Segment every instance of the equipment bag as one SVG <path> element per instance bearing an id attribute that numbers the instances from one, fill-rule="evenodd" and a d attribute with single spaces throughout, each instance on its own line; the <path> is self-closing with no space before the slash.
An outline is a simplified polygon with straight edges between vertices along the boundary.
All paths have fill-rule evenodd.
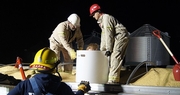
<path id="1" fill-rule="evenodd" d="M 32 87 L 35 95 L 42 95 L 42 92 L 40 90 L 35 78 L 34 77 L 30 79 L 29 79 Z M 50 93 L 46 93 L 48 94 L 44 94 L 47 95 L 54 95 Z"/>

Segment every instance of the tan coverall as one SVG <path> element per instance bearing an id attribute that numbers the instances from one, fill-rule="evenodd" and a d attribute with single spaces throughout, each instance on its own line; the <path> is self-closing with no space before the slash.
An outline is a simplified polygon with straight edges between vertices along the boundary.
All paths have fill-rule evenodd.
<path id="1" fill-rule="evenodd" d="M 99 25 L 102 31 L 101 32 L 101 37 L 100 50 L 103 51 L 110 51 L 112 52 L 110 58 L 110 66 L 109 71 L 108 82 L 118 82 L 116 83 L 120 82 L 120 73 L 121 67 L 125 54 L 129 39 L 129 35 L 127 29 L 120 23 L 119 23 L 117 19 L 116 19 L 112 16 L 108 14 L 102 14 L 100 18 L 99 18 L 97 22 Z"/>
<path id="2" fill-rule="evenodd" d="M 84 43 L 82 33 L 80 27 L 77 27 L 75 31 L 71 31 L 70 27 L 68 25 L 68 21 L 64 21 L 59 24 L 58 25 L 54 30 L 51 35 L 49 39 L 50 43 L 50 47 L 57 55 L 60 60 L 60 52 L 62 52 L 64 59 L 65 64 L 66 62 L 69 63 L 74 61 L 72 60 L 71 59 L 69 54 L 72 49 L 73 49 L 72 43 L 75 39 L 77 44 L 77 48 L 78 50 L 81 46 L 81 49 L 84 45 Z M 72 72 L 73 64 L 68 64 L 70 65 L 65 65 L 64 68 L 64 72 L 68 72 L 70 73 Z"/>

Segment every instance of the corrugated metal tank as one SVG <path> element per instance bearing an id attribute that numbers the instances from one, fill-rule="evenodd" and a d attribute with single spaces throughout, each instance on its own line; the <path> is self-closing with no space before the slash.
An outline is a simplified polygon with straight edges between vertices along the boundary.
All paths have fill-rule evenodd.
<path id="1" fill-rule="evenodd" d="M 170 56 L 168 52 L 159 39 L 152 34 L 153 31 L 157 29 L 149 24 L 146 24 L 136 30 L 132 33 L 130 35 L 130 40 L 127 49 L 125 60 L 125 65 L 135 66 L 142 62 L 146 61 L 150 61 L 151 62 L 155 64 L 153 65 L 160 66 L 165 66 L 170 64 Z M 161 35 L 163 40 L 169 48 L 170 44 L 169 37 L 167 32 L 160 32 Z M 147 65 L 151 65 L 153 64 L 149 64 Z"/>

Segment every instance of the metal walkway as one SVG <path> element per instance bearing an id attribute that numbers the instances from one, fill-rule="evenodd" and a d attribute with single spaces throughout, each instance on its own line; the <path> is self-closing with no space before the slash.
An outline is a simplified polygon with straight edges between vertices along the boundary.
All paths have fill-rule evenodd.
<path id="1" fill-rule="evenodd" d="M 86 94 L 84 95 L 180 95 L 180 88 L 178 87 L 165 87 L 149 86 L 141 86 L 125 85 L 118 85 L 102 84 L 90 84 L 91 86 L 91 91 L 90 91 Z M 7 94 L 10 90 L 14 88 L 14 86 L 10 85 L 8 85 L 0 84 L 0 95 L 7 95 Z M 73 90 L 75 92 L 77 91 L 77 87 L 79 83 L 74 83 L 66 82 Z"/>
<path id="2" fill-rule="evenodd" d="M 91 86 L 91 91 L 86 95 L 180 95 L 180 88 L 178 87 L 166 87 L 150 86 L 141 86 L 125 85 L 118 85 L 102 84 L 90 84 Z M 66 83 L 75 91 L 76 91 L 78 83 Z"/>

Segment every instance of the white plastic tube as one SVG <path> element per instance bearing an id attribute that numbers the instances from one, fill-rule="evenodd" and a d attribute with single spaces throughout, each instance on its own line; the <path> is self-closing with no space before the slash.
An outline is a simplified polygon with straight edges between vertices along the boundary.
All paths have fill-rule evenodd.
<path id="1" fill-rule="evenodd" d="M 109 62 L 108 64 L 108 59 L 104 54 L 106 53 L 103 51 L 85 50 L 77 50 L 76 68 L 76 82 L 79 82 L 83 80 L 85 81 L 89 81 L 91 83 L 97 83 L 102 84 L 107 83 L 108 77 L 108 70 Z"/>

